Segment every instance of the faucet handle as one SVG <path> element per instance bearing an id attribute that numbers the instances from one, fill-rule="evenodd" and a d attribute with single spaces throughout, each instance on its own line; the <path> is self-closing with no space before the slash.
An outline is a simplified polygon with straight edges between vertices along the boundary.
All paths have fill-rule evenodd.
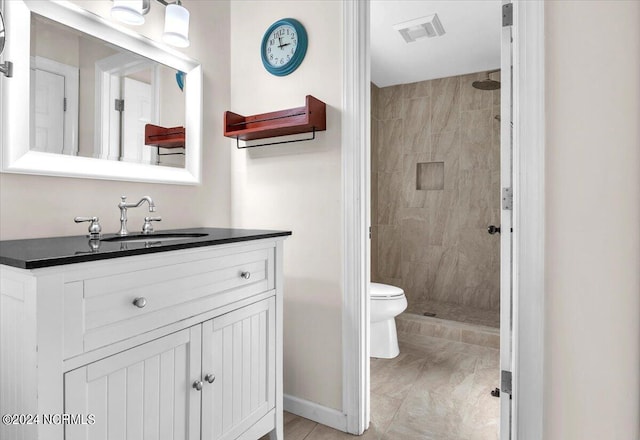
<path id="1" fill-rule="evenodd" d="M 144 223 L 142 229 L 142 234 L 149 234 L 153 233 L 154 230 L 152 225 L 151 222 L 156 221 L 160 221 L 163 219 L 160 217 L 145 217 L 144 219 Z"/>
<path id="2" fill-rule="evenodd" d="M 74 220 L 76 223 L 87 222 L 91 222 L 88 229 L 89 235 L 91 239 L 99 239 L 101 236 L 101 231 L 102 229 L 99 223 L 99 218 L 94 216 L 95 217 L 75 217 Z"/>

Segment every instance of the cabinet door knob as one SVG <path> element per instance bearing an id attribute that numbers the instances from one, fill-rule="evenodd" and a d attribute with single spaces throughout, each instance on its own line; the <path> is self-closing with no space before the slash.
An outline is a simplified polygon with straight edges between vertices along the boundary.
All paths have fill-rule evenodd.
<path id="1" fill-rule="evenodd" d="M 205 377 L 205 380 L 210 384 L 214 382 L 215 380 L 215 375 L 211 374 L 207 374 Z"/>
<path id="2" fill-rule="evenodd" d="M 246 280 L 248 280 L 250 278 L 251 274 L 249 271 L 243 271 L 245 272 L 241 272 L 241 277 Z"/>
<path id="3" fill-rule="evenodd" d="M 133 303 L 136 307 L 140 308 L 144 308 L 146 306 L 147 302 L 146 298 L 142 297 L 137 297 L 139 298 L 134 299 Z"/>
<path id="4" fill-rule="evenodd" d="M 193 385 L 192 385 L 194 389 L 198 390 L 196 391 L 201 391 L 203 387 L 203 382 L 199 380 L 195 380 L 197 381 L 194 381 Z"/>

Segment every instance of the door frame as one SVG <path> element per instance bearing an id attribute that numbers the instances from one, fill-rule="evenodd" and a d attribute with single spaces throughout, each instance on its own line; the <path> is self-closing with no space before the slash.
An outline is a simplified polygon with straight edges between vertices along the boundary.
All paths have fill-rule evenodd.
<path id="1" fill-rule="evenodd" d="M 544 93 L 544 3 L 540 1 L 514 1 L 513 6 L 513 187 L 514 209 L 513 226 L 515 233 L 513 239 L 513 401 L 512 439 L 537 439 L 543 437 L 544 295 L 545 144 Z M 370 223 L 370 73 L 369 0 L 353 2 L 344 0 L 343 5 L 343 99 L 342 128 L 343 233 L 343 412 L 347 418 L 347 432 L 360 435 L 370 424 L 369 317 L 370 244 L 367 236 Z"/>
<path id="2" fill-rule="evenodd" d="M 121 153 L 120 146 L 121 129 L 120 124 L 120 115 L 113 105 L 114 99 L 122 99 L 122 80 L 128 75 L 146 69 L 152 69 L 152 106 L 151 104 L 152 123 L 157 123 L 159 119 L 160 76 L 157 63 L 131 53 L 117 53 L 95 62 L 95 80 L 94 149 L 93 157 L 112 160 L 120 160 Z M 153 155 L 150 163 L 155 163 Z"/>
<path id="3" fill-rule="evenodd" d="M 66 100 L 66 105 L 63 126 L 63 145 L 62 154 L 73 155 L 77 155 L 78 151 L 79 129 L 79 68 L 37 55 L 30 57 L 31 70 L 38 69 L 65 77 L 65 85 L 64 96 Z M 35 99 L 35 93 L 32 93 L 31 100 Z M 31 87 L 35 87 L 33 80 Z"/>

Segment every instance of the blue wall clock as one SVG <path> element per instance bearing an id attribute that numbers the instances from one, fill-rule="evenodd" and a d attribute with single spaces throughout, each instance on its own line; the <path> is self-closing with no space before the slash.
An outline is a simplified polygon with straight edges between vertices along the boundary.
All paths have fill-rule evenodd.
<path id="1" fill-rule="evenodd" d="M 306 54 L 308 42 L 306 30 L 300 22 L 291 18 L 284 18 L 272 24 L 263 36 L 261 47 L 261 55 L 263 64 L 266 70 L 272 74 L 278 76 L 284 76 L 288 75 L 297 69 L 302 62 Z"/>

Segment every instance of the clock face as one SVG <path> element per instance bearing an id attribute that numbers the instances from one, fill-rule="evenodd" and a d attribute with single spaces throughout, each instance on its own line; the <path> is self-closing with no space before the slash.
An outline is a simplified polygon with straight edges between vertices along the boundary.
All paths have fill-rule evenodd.
<path id="1" fill-rule="evenodd" d="M 262 40 L 261 51 L 262 61 L 266 70 L 272 74 L 278 76 L 284 76 L 294 72 L 302 62 L 305 56 L 307 47 L 307 37 L 306 30 L 299 21 L 291 18 L 287 18 L 278 21 L 271 25 L 264 35 Z"/>
<path id="2" fill-rule="evenodd" d="M 288 64 L 293 58 L 296 52 L 298 45 L 298 36 L 293 26 L 289 25 L 280 25 L 270 35 L 265 49 L 268 63 L 274 67 L 279 67 Z"/>

